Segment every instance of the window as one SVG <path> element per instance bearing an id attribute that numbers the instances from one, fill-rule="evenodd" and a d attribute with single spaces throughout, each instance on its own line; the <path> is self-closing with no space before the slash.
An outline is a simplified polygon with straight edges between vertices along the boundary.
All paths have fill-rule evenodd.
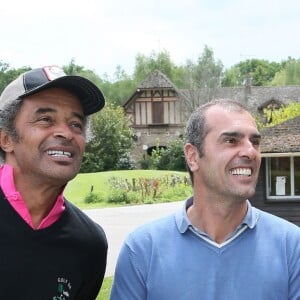
<path id="1" fill-rule="evenodd" d="M 153 102 L 152 105 L 152 123 L 155 124 L 162 124 L 163 122 L 163 102 Z"/>
<path id="2" fill-rule="evenodd" d="M 300 159 L 299 155 L 294 157 L 272 157 L 266 158 L 266 171 L 267 193 L 267 199 L 274 200 L 300 200 Z"/>

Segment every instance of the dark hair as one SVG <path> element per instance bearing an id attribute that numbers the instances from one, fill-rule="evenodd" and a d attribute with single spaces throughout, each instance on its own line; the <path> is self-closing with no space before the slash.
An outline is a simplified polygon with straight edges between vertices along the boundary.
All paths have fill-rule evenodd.
<path id="1" fill-rule="evenodd" d="M 22 105 L 22 99 L 18 99 L 3 108 L 0 112 L 0 130 L 3 130 L 11 136 L 14 141 L 18 141 L 19 140 L 19 136 L 15 127 L 15 121 L 16 117 L 18 114 Z M 2 161 L 3 162 L 5 158 L 5 152 L 0 147 L 0 162 Z"/>
<path id="2" fill-rule="evenodd" d="M 185 136 L 186 138 L 185 143 L 189 143 L 195 146 L 197 149 L 200 157 L 204 156 L 204 144 L 205 138 L 212 128 L 207 124 L 206 119 L 206 113 L 209 108 L 213 106 L 221 106 L 224 110 L 229 111 L 240 112 L 247 111 L 246 107 L 241 103 L 237 101 L 229 99 L 217 99 L 206 103 L 198 107 L 191 115 L 187 123 L 186 127 Z M 193 175 L 187 163 L 187 169 L 190 175 L 193 184 Z"/>

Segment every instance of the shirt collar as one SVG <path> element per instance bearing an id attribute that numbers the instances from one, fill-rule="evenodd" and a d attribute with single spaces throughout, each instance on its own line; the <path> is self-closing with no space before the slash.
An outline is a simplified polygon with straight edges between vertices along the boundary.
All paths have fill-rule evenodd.
<path id="1" fill-rule="evenodd" d="M 175 216 L 177 226 L 179 231 L 182 233 L 186 232 L 187 229 L 192 225 L 187 215 L 187 210 L 193 203 L 193 197 L 189 197 L 184 203 L 182 209 L 177 212 Z M 246 224 L 250 229 L 252 229 L 256 226 L 259 216 L 259 212 L 256 208 L 252 207 L 252 206 L 249 200 L 247 200 L 247 212 L 244 218 L 241 223 L 238 227 L 242 225 L 242 224 Z"/>
<path id="2" fill-rule="evenodd" d="M 17 191 L 15 186 L 13 172 L 13 167 L 7 164 L 5 164 L 0 167 L 0 185 L 3 192 L 7 200 L 10 204 L 24 220 L 27 223 L 33 228 L 32 220 L 26 205 L 23 199 L 21 194 Z M 38 228 L 39 229 L 45 228 L 49 226 L 55 222 L 61 216 L 65 209 L 65 206 L 63 194 L 63 189 L 62 192 L 59 194 L 55 203 L 48 215 L 42 220 Z"/>

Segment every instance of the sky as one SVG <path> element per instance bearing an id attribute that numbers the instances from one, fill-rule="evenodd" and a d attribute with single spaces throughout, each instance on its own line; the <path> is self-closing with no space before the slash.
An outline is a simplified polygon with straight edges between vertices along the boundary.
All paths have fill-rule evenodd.
<path id="1" fill-rule="evenodd" d="M 130 76 L 134 70 L 136 55 L 141 54 L 149 57 L 154 52 L 168 51 L 172 62 L 178 65 L 184 64 L 188 59 L 196 62 L 203 52 L 205 45 L 213 50 L 215 59 L 221 61 L 226 69 L 241 61 L 256 58 L 279 62 L 290 57 L 298 59 L 300 55 L 299 25 L 300 0 L 254 0 L 250 1 L 240 0 L 102 0 L 54 0 L 48 1 L 38 0 L 5 0 L 1 2 L 0 15 L 0 61 L 8 64 L 13 68 L 28 66 L 32 68 L 48 65 L 68 65 L 73 58 L 76 64 L 92 70 L 100 76 L 106 74 L 112 77 L 118 65 Z"/>

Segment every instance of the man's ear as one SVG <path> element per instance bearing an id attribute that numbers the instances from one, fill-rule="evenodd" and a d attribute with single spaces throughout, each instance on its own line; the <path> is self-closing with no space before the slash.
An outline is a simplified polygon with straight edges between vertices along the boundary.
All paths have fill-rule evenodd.
<path id="1" fill-rule="evenodd" d="M 189 143 L 188 143 L 184 145 L 184 150 L 186 161 L 189 167 L 189 169 L 193 172 L 197 170 L 199 166 L 199 153 L 197 148 L 193 145 Z"/>
<path id="2" fill-rule="evenodd" d="M 12 140 L 10 135 L 6 133 L 3 129 L 0 129 L 0 146 L 4 152 L 8 153 L 13 151 L 13 145 Z"/>

